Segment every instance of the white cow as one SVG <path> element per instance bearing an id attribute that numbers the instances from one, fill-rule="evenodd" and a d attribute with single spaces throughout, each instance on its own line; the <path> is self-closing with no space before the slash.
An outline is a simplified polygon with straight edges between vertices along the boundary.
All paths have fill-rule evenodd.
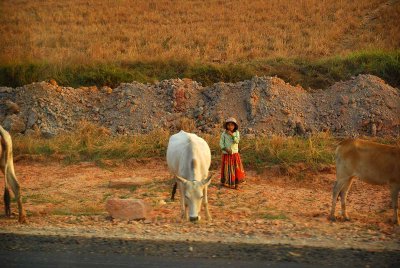
<path id="1" fill-rule="evenodd" d="M 201 209 L 201 205 L 202 199 L 204 204 L 206 213 L 206 218 L 211 221 L 211 217 L 209 212 L 207 194 L 207 188 L 211 180 L 211 176 L 208 176 L 210 164 L 211 164 L 211 154 L 210 149 L 206 141 L 194 134 L 188 133 L 181 131 L 180 132 L 171 136 L 169 140 L 167 151 L 167 161 L 169 169 L 175 175 L 181 194 L 181 217 L 187 220 L 189 215 L 191 221 L 195 221 L 199 220 L 199 213 Z"/>

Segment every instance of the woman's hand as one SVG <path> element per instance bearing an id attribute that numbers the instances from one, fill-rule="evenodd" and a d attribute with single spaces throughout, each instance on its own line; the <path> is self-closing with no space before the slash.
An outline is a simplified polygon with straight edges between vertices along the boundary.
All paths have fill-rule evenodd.
<path id="1" fill-rule="evenodd" d="M 229 130 L 226 130 L 226 133 L 231 136 L 233 136 L 233 132 Z"/>
<path id="2" fill-rule="evenodd" d="M 226 148 L 224 149 L 228 154 L 232 154 L 232 150 L 230 148 Z"/>

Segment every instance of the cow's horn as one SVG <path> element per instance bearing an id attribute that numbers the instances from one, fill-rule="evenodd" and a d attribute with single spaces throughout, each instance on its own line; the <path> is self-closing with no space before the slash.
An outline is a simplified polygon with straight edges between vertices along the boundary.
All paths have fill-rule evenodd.
<path id="1" fill-rule="evenodd" d="M 212 176 L 213 175 L 209 175 L 208 178 L 204 179 L 202 182 L 203 185 L 209 184 L 211 180 Z"/>
<path id="2" fill-rule="evenodd" d="M 184 178 L 179 176 L 176 176 L 176 178 L 180 180 L 180 181 L 184 183 L 188 181 Z"/>

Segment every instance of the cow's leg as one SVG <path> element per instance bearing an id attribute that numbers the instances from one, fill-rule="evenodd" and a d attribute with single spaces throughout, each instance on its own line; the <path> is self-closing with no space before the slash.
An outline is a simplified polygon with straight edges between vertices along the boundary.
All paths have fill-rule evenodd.
<path id="1" fill-rule="evenodd" d="M 332 206 L 329 219 L 332 221 L 335 221 L 336 219 L 335 215 L 336 205 L 339 194 L 341 191 L 345 183 L 346 182 L 342 179 L 337 179 L 335 183 L 333 188 L 332 201 Z"/>
<path id="2" fill-rule="evenodd" d="M 4 203 L 5 213 L 6 217 L 10 217 L 11 216 L 10 199 L 10 193 L 8 187 L 6 186 L 4 190 Z"/>
<path id="3" fill-rule="evenodd" d="M 181 217 L 182 219 L 186 219 L 187 218 L 186 215 L 185 197 L 184 190 L 184 186 L 182 182 L 178 181 L 178 185 L 180 192 L 180 197 L 181 213 Z"/>
<path id="4" fill-rule="evenodd" d="M 4 197 L 4 206 L 6 218 L 11 216 L 10 199 L 10 194 L 8 186 L 8 181 L 6 176 L 5 175 L 5 180 Z M 5 172 L 6 166 L 4 162 L 3 156 L 1 156 L 2 158 L 0 161 L 0 166 L 1 170 L 4 175 L 6 174 Z"/>
<path id="5" fill-rule="evenodd" d="M 206 219 L 210 221 L 211 219 L 212 221 L 212 218 L 209 211 L 208 200 L 208 196 L 207 191 L 208 193 L 208 188 L 206 185 L 204 188 L 204 194 L 203 192 L 204 196 L 203 199 L 206 216 Z"/>
<path id="6" fill-rule="evenodd" d="M 177 182 L 175 181 L 173 185 L 173 187 L 171 195 L 171 200 L 174 201 L 175 200 L 175 196 L 177 187 Z"/>
<path id="7" fill-rule="evenodd" d="M 6 179 L 14 194 L 17 201 L 19 213 L 19 222 L 21 223 L 25 223 L 26 221 L 26 216 L 22 203 L 22 197 L 20 193 L 20 186 L 15 174 L 13 167 L 14 166 L 6 165 L 6 171 L 5 169 L 6 175 Z"/>
<path id="8" fill-rule="evenodd" d="M 8 186 L 8 183 L 5 171 L 6 170 L 6 166 L 5 159 L 4 151 L 2 151 L 2 144 L 0 144 L 0 169 L 2 173 L 3 173 L 5 177 L 4 176 L 5 183 L 4 194 L 3 199 L 4 197 L 4 204 L 5 214 L 8 218 L 9 217 L 11 216 L 10 199 L 10 194 Z M 1 139 L 1 135 L 0 137 L 0 141 L 2 141 Z"/>
<path id="9" fill-rule="evenodd" d="M 346 208 L 346 203 L 347 195 L 352 183 L 352 179 L 354 178 L 350 178 L 343 186 L 341 192 L 340 190 L 341 205 L 342 215 L 344 219 L 344 220 L 349 221 L 350 219 L 347 213 Z"/>
<path id="10" fill-rule="evenodd" d="M 189 208 L 187 204 L 186 203 L 185 210 L 184 218 L 187 222 L 189 219 Z"/>
<path id="11" fill-rule="evenodd" d="M 400 188 L 400 186 L 396 185 L 391 185 L 391 195 L 393 211 L 393 220 L 394 224 L 399 225 L 398 207 L 398 195 Z"/>

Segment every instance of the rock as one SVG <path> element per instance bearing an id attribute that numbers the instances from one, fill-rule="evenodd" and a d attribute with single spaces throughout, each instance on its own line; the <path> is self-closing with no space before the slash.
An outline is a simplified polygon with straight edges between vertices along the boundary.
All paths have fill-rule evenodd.
<path id="1" fill-rule="evenodd" d="M 31 110 L 29 114 L 28 115 L 26 127 L 28 129 L 32 128 L 32 127 L 36 122 L 38 118 L 37 119 L 37 115 L 35 111 Z"/>
<path id="2" fill-rule="evenodd" d="M 41 129 L 41 133 L 42 137 L 43 137 L 47 139 L 53 138 L 56 134 L 54 130 L 46 129 Z"/>
<path id="3" fill-rule="evenodd" d="M 13 89 L 9 87 L 0 87 L 0 93 L 11 93 Z"/>
<path id="4" fill-rule="evenodd" d="M 375 123 L 374 122 L 371 126 L 371 134 L 372 136 L 376 136 L 377 132 L 377 127 Z"/>
<path id="5" fill-rule="evenodd" d="M 111 88 L 107 86 L 103 86 L 101 89 L 101 92 L 108 94 L 111 94 L 113 92 L 112 88 Z"/>
<path id="6" fill-rule="evenodd" d="M 109 182 L 109 188 L 129 188 L 133 186 L 138 186 L 150 183 L 151 181 L 151 179 L 142 177 L 130 177 L 126 178 L 121 178 L 111 179 Z"/>
<path id="7" fill-rule="evenodd" d="M 109 198 L 106 202 L 106 209 L 109 214 L 115 219 L 130 220 L 135 220 L 146 219 L 148 216 L 149 211 L 150 213 L 150 208 L 146 205 L 144 201 L 139 199 L 129 199 Z"/>
<path id="8" fill-rule="evenodd" d="M 54 86 L 58 86 L 58 85 L 55 79 L 51 79 L 50 78 L 49 83 Z"/>
<path id="9" fill-rule="evenodd" d="M 13 114 L 6 117 L 3 122 L 2 125 L 5 129 L 11 133 L 23 133 L 26 128 L 26 126 L 23 119 L 15 114 Z"/>
<path id="10" fill-rule="evenodd" d="M 349 97 L 345 95 L 340 95 L 339 98 L 339 102 L 343 105 L 347 105 L 349 102 Z"/>
<path id="11" fill-rule="evenodd" d="M 9 100 L 6 100 L 5 105 L 6 105 L 7 113 L 10 114 L 15 114 L 20 112 L 20 107 L 15 103 Z"/>
<path id="12" fill-rule="evenodd" d="M 304 135 L 306 132 L 305 128 L 302 122 L 296 122 L 296 130 L 297 134 L 302 135 Z"/>
<path id="13" fill-rule="evenodd" d="M 31 129 L 27 129 L 24 134 L 26 136 L 31 136 L 35 135 L 36 131 L 35 133 L 35 130 Z"/>
<path id="14" fill-rule="evenodd" d="M 116 129 L 117 133 L 122 134 L 124 134 L 126 130 L 125 127 L 126 126 L 120 125 L 116 127 L 118 128 Z"/>
<path id="15" fill-rule="evenodd" d="M 288 109 L 284 108 L 282 108 L 281 111 L 283 114 L 288 115 L 290 114 L 290 111 Z"/>

